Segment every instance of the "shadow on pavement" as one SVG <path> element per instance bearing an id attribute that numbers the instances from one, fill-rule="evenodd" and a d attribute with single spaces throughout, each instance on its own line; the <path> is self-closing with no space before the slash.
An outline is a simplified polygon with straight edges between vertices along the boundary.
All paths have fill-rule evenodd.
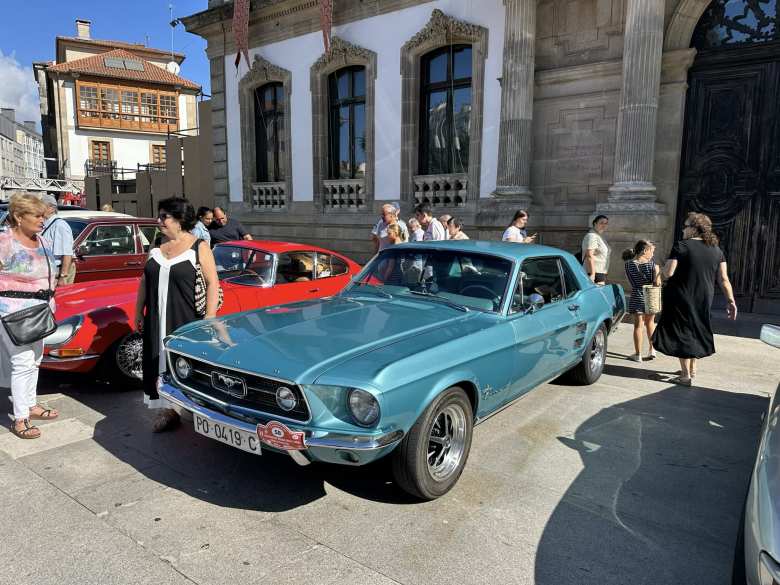
<path id="1" fill-rule="evenodd" d="M 703 388 L 670 387 L 661 391 L 605 408 L 579 426 L 573 437 L 558 437 L 561 442 L 579 453 L 584 468 L 571 484 L 549 518 L 538 545 L 535 563 L 535 583 L 562 585 L 605 584 L 625 582 L 625 575 L 635 575 L 631 583 L 696 584 L 729 583 L 737 527 L 757 447 L 763 411 L 767 408 L 767 398 Z M 611 375 L 627 375 L 622 366 L 609 366 Z"/>
<path id="2" fill-rule="evenodd" d="M 290 510 L 325 496 L 325 483 L 362 498 L 397 504 L 413 503 L 392 481 L 389 466 L 385 460 L 363 467 L 349 467 L 312 464 L 302 468 L 286 455 L 266 451 L 260 456 L 237 450 L 196 433 L 191 420 L 182 419 L 182 424 L 176 429 L 161 433 L 151 432 L 155 413 L 144 406 L 142 390 L 119 390 L 108 384 L 76 376 L 55 375 L 41 371 L 41 383 L 71 397 L 87 409 L 99 413 L 94 424 L 94 441 L 113 456 L 134 468 L 147 478 L 201 500 L 224 507 L 271 512 Z"/>

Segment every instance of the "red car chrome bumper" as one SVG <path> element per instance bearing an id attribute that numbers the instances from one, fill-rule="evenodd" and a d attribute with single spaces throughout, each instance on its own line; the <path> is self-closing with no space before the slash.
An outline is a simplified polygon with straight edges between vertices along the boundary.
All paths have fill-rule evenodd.
<path id="1" fill-rule="evenodd" d="M 95 354 L 89 354 L 77 357 L 60 358 L 48 355 L 43 356 L 40 368 L 48 370 L 63 371 L 69 372 L 84 373 L 92 371 L 98 363 L 100 356 Z"/>

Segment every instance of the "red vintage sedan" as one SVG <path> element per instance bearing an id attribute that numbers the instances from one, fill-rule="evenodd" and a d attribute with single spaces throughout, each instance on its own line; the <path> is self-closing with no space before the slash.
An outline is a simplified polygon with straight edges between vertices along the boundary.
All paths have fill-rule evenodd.
<path id="1" fill-rule="evenodd" d="M 85 282 L 59 287 L 55 296 L 58 329 L 46 339 L 42 369 L 84 373 L 98 369 L 100 374 L 122 383 L 137 384 L 141 377 L 141 359 L 142 337 L 135 329 L 135 304 L 140 277 Z M 309 245 L 271 241 L 236 241 L 219 244 L 213 250 L 224 297 L 220 315 L 291 302 L 332 295 L 340 291 L 360 269 L 359 265 L 346 257 L 329 250 Z"/>

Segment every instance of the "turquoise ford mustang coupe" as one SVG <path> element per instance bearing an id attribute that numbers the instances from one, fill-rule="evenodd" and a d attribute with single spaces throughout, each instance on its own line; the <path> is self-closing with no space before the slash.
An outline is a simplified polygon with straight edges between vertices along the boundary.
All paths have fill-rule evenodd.
<path id="1" fill-rule="evenodd" d="M 314 461 L 359 466 L 391 455 L 395 479 L 401 488 L 421 499 L 434 499 L 446 493 L 457 481 L 468 458 L 474 426 L 540 384 L 564 375 L 576 384 L 591 384 L 601 376 L 607 349 L 607 336 L 624 314 L 625 298 L 620 286 L 594 286 L 571 254 L 551 247 L 484 241 L 448 241 L 398 245 L 381 251 L 338 295 L 230 315 L 183 326 L 166 340 L 170 368 L 160 382 L 160 394 L 177 409 L 192 412 L 196 432 L 257 455 L 266 449 L 287 452 L 301 465 Z"/>

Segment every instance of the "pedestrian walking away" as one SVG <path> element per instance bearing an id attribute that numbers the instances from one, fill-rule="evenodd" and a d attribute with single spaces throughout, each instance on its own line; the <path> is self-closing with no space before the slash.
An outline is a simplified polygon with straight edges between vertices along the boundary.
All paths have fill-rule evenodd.
<path id="1" fill-rule="evenodd" d="M 0 234 L 0 317 L 4 317 L 48 302 L 53 310 L 52 292 L 56 285 L 54 260 L 47 248 L 50 244 L 40 235 L 44 227 L 46 206 L 35 194 L 23 194 L 12 197 L 9 208 L 8 219 L 10 229 Z M 12 434 L 24 439 L 34 439 L 41 436 L 40 429 L 31 424 L 30 420 L 50 420 L 58 417 L 58 411 L 37 404 L 37 388 L 39 368 L 43 353 L 43 338 L 28 344 L 16 345 L 3 323 L 0 327 L 0 387 L 10 387 L 14 421 L 11 426 Z"/>
<path id="2" fill-rule="evenodd" d="M 58 216 L 57 199 L 47 194 L 41 197 L 41 201 L 46 205 L 47 210 L 45 215 L 46 219 L 41 235 L 50 243 L 50 247 L 55 259 L 58 284 L 71 284 L 75 281 L 76 271 L 76 265 L 74 259 L 74 243 L 72 229 L 66 221 Z"/>
<path id="3" fill-rule="evenodd" d="M 153 248 L 146 263 L 139 287 L 136 303 L 136 328 L 143 333 L 143 384 L 146 404 L 151 408 L 161 410 L 153 428 L 157 432 L 171 428 L 179 421 L 178 415 L 165 400 L 159 397 L 157 386 L 159 376 L 166 371 L 166 357 L 163 342 L 165 337 L 179 327 L 201 318 L 196 306 L 197 265 L 200 264 L 206 284 L 206 307 L 205 318 L 215 317 L 218 305 L 219 285 L 214 258 L 208 244 L 190 233 L 195 223 L 195 213 L 193 207 L 183 198 L 170 198 L 160 201 L 158 221 L 164 240 L 159 248 Z"/>
<path id="4" fill-rule="evenodd" d="M 683 226 L 683 239 L 675 244 L 663 269 L 663 276 L 669 280 L 663 290 L 662 300 L 663 308 L 653 339 L 654 347 L 662 353 L 679 358 L 681 367 L 680 376 L 673 381 L 690 387 L 695 381 L 697 370 L 697 360 L 715 353 L 714 338 L 711 325 L 711 310 L 716 279 L 727 301 L 727 316 L 733 320 L 737 318 L 737 308 L 728 274 L 726 258 L 719 246 L 718 238 L 713 232 L 710 217 L 699 213 L 689 213 Z"/>
<path id="5" fill-rule="evenodd" d="M 211 238 L 211 248 L 218 243 L 239 240 L 253 240 L 252 236 L 241 223 L 234 219 L 228 217 L 225 211 L 219 207 L 215 207 L 213 211 L 213 220 L 208 227 Z"/>
<path id="6" fill-rule="evenodd" d="M 652 342 L 653 335 L 655 328 L 655 314 L 645 312 L 644 285 L 651 285 L 660 286 L 660 269 L 656 264 L 653 256 L 655 249 L 654 244 L 645 240 L 639 240 L 634 247 L 624 251 L 623 256 L 625 263 L 625 273 L 632 288 L 628 302 L 628 312 L 633 316 L 634 322 L 633 338 L 635 352 L 629 359 L 638 362 L 642 362 L 642 345 L 645 331 L 648 337 L 649 351 L 644 359 L 651 360 L 656 357 Z"/>
<path id="7" fill-rule="evenodd" d="M 529 215 L 527 211 L 523 210 L 519 210 L 515 212 L 512 220 L 503 233 L 502 237 L 502 241 L 530 244 L 536 243 L 537 238 L 537 234 L 528 235 L 527 230 L 527 224 L 529 220 Z"/>
<path id="8" fill-rule="evenodd" d="M 611 249 L 604 236 L 609 224 L 608 216 L 598 215 L 592 220 L 592 229 L 584 236 L 581 247 L 581 250 L 584 268 L 589 277 L 594 283 L 602 285 L 606 284 L 611 256 Z"/>

